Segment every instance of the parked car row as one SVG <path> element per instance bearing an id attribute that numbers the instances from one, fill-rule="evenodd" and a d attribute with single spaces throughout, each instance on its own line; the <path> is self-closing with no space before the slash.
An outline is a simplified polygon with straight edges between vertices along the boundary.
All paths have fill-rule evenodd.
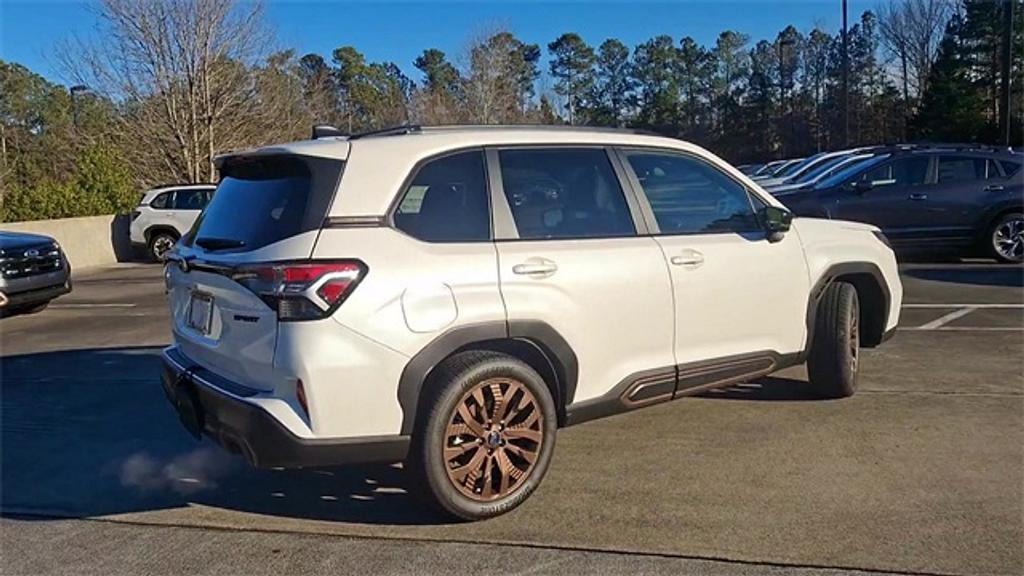
<path id="1" fill-rule="evenodd" d="M 1003 262 L 1024 263 L 1024 155 L 1011 149 L 969 144 L 910 144 L 859 148 L 818 154 L 807 158 L 739 167 L 767 191 L 778 198 L 797 215 L 863 222 L 879 226 L 897 249 L 955 251 L 967 255 L 989 256 Z"/>

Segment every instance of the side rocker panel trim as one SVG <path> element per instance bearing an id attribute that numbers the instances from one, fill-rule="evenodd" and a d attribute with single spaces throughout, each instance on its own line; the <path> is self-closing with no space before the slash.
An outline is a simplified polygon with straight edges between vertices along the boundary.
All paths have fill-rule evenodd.
<path id="1" fill-rule="evenodd" d="M 607 393 L 599 397 L 576 403 L 567 407 L 567 425 L 574 425 L 674 399 L 696 394 L 709 389 L 726 386 L 765 375 L 802 362 L 798 354 L 781 355 L 773 351 L 763 351 L 644 371 L 628 376 Z M 672 382 L 676 386 L 673 392 Z"/>

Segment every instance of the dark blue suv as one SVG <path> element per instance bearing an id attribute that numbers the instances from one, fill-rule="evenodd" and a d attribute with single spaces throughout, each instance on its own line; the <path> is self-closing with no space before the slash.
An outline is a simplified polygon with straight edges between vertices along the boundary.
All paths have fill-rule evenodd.
<path id="1" fill-rule="evenodd" d="M 901 146 L 876 151 L 876 156 L 828 178 L 812 188 L 777 194 L 778 198 L 798 216 L 819 217 L 857 221 L 873 224 L 881 228 L 896 249 L 956 250 L 960 252 L 981 253 L 1004 262 L 1024 262 L 1024 175 L 1021 170 L 1024 156 L 1009 149 L 971 146 L 938 145 L 934 146 Z"/>

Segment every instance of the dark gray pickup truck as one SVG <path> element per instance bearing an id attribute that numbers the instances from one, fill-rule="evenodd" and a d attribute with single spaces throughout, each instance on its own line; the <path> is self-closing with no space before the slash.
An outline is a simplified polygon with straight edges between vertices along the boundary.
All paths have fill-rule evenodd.
<path id="1" fill-rule="evenodd" d="M 53 299 L 71 291 L 70 265 L 59 245 L 53 238 L 41 235 L 0 231 L 0 317 L 42 309 Z"/>

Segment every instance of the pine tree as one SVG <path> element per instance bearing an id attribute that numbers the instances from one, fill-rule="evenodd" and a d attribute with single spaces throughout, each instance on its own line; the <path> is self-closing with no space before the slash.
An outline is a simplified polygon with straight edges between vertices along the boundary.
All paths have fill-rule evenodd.
<path id="1" fill-rule="evenodd" d="M 553 57 L 550 63 L 550 73 L 555 80 L 554 91 L 565 99 L 565 105 L 569 124 L 576 124 L 586 117 L 586 101 L 588 94 L 592 92 L 595 81 L 594 65 L 596 60 L 593 49 L 576 33 L 565 33 L 547 46 Z"/>
<path id="2" fill-rule="evenodd" d="M 917 139 L 937 141 L 977 141 L 981 138 L 987 124 L 985 116 L 985 102 L 980 91 L 971 82 L 971 64 L 968 51 L 961 39 L 965 24 L 959 15 L 954 15 L 948 25 L 939 49 L 937 59 L 931 70 L 927 88 L 917 115 L 912 124 L 913 136 Z"/>

